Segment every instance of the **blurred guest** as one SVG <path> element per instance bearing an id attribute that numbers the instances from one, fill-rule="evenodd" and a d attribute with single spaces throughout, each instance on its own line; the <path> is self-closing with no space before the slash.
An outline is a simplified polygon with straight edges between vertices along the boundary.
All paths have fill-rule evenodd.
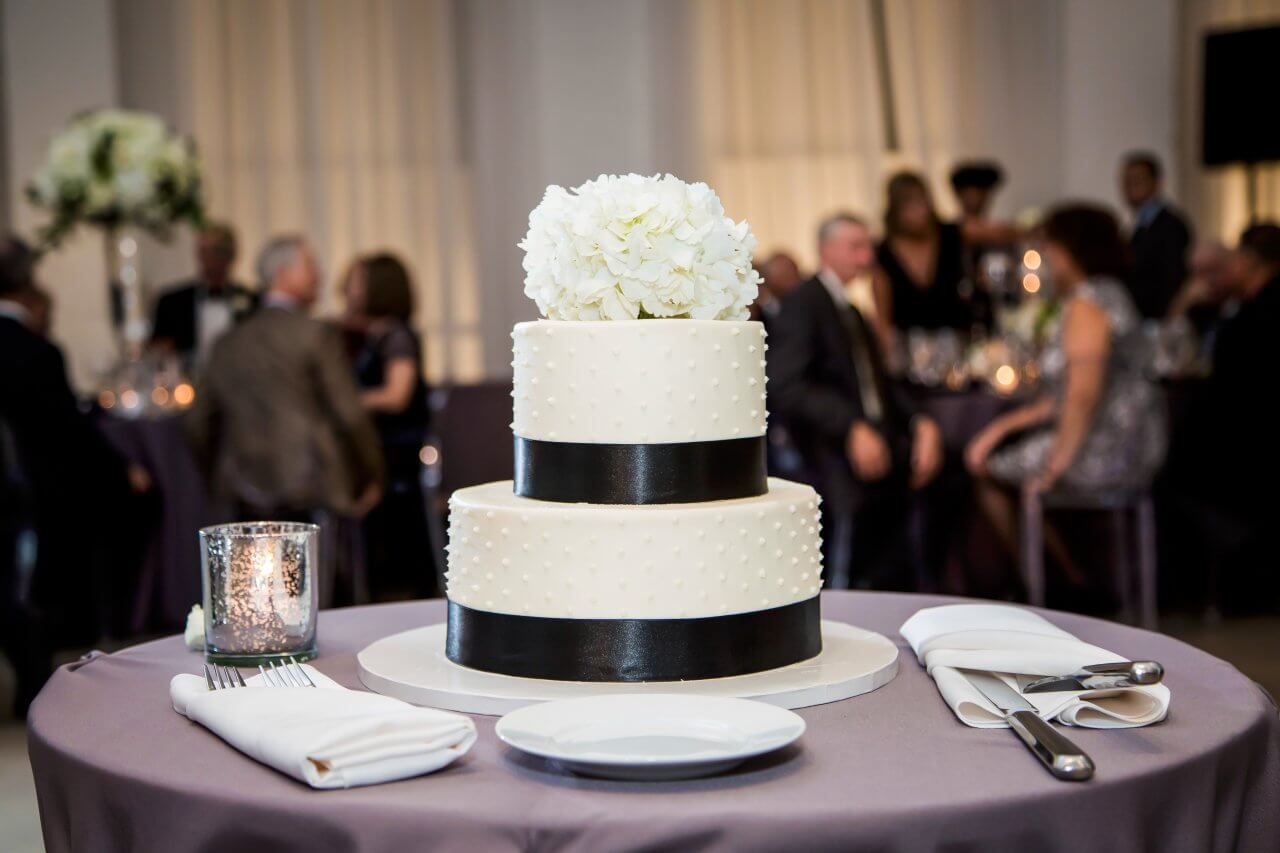
<path id="1" fill-rule="evenodd" d="M 282 236 L 271 240 L 259 255 L 258 270 L 264 288 L 263 307 L 216 342 L 187 419 L 190 437 L 216 497 L 239 519 L 312 520 L 320 513 L 361 517 L 379 501 L 384 465 L 376 431 L 360 399 L 337 331 L 308 315 L 319 294 L 319 271 L 311 249 L 300 236 Z"/>
<path id="2" fill-rule="evenodd" d="M 966 465 L 978 478 L 980 504 L 1011 548 L 1016 542 L 1015 505 L 1002 486 L 1047 491 L 1053 489 L 1087 491 L 1147 485 L 1163 458 L 1166 437 L 1163 402 L 1156 388 L 1144 377 L 1144 346 L 1140 319 L 1122 282 L 1128 259 L 1116 219 L 1107 210 L 1087 205 L 1068 205 L 1053 211 L 1045 222 L 1045 260 L 1063 301 L 1063 319 L 1043 351 L 1040 364 L 1042 393 L 1038 399 L 997 418 L 972 441 L 966 451 Z M 1056 536 L 1045 540 L 1077 582 L 1083 580 Z"/>
<path id="3" fill-rule="evenodd" d="M 129 487 L 144 492 L 150 485 L 144 470 L 128 466 L 77 407 L 60 350 L 36 331 L 32 308 L 43 303 L 34 278 L 36 255 L 17 238 L 1 237 L 0 242 L 0 363 L 6 366 L 0 373 L 0 647 L 13 664 L 17 677 L 16 710 L 21 717 L 51 671 L 51 650 L 68 642 L 96 642 L 100 579 L 94 577 L 99 555 L 91 549 L 99 539 L 104 509 L 127 499 Z M 112 578 L 114 584 L 128 583 L 126 578 Z"/>
<path id="4" fill-rule="evenodd" d="M 1237 413 L 1244 417 L 1247 411 L 1261 414 L 1258 404 L 1265 402 L 1250 374 L 1275 362 L 1276 336 L 1280 329 L 1280 224 L 1262 223 L 1248 227 L 1241 235 L 1238 247 L 1230 258 L 1230 271 L 1227 277 L 1232 296 L 1240 301 L 1240 308 L 1224 325 L 1213 353 L 1213 381 L 1223 402 L 1232 401 L 1233 407 L 1246 406 Z M 1267 419 L 1259 417 L 1253 423 L 1260 425 Z M 1232 417 L 1220 417 L 1222 421 L 1229 422 Z M 1269 440 L 1273 448 L 1280 446 Z"/>
<path id="5" fill-rule="evenodd" d="M 25 324 L 31 331 L 40 336 L 46 338 L 50 336 L 52 324 L 53 301 L 50 293 L 46 289 L 34 284 L 24 290 L 13 294 L 10 301 L 20 306 L 25 311 Z"/>
<path id="6" fill-rule="evenodd" d="M 895 330 L 955 328 L 968 331 L 972 318 L 971 307 L 962 296 L 960 288 L 964 276 L 963 239 L 958 225 L 940 222 L 924 179 L 914 172 L 900 172 L 889 179 L 886 189 L 885 236 L 875 251 L 880 271 L 874 282 L 879 331 L 887 351 L 891 349 Z"/>
<path id="7" fill-rule="evenodd" d="M 1132 152 L 1124 158 L 1121 173 L 1121 190 L 1133 216 L 1133 228 L 1130 240 L 1132 251 L 1132 267 L 1128 282 L 1134 303 L 1143 317 L 1160 319 L 1165 316 L 1175 296 L 1182 287 L 1187 275 L 1187 255 L 1192 239 L 1191 230 L 1183 217 L 1162 195 L 1162 167 L 1155 155 L 1147 152 Z"/>
<path id="8" fill-rule="evenodd" d="M 1280 445 L 1275 441 L 1273 402 L 1268 392 L 1280 337 L 1280 227 L 1272 222 L 1248 227 L 1227 262 L 1225 284 L 1231 302 L 1239 303 L 1237 311 L 1221 319 L 1211 352 L 1212 372 L 1186 403 L 1175 430 L 1162 485 L 1166 486 L 1169 536 L 1175 536 L 1178 552 L 1189 554 L 1189 572 L 1172 580 L 1207 595 L 1211 610 L 1221 604 L 1274 606 L 1279 585 L 1273 572 L 1278 555 L 1273 536 L 1276 482 L 1280 482 Z"/>
<path id="9" fill-rule="evenodd" d="M 1017 241 L 1020 236 L 1019 229 L 1014 225 L 994 220 L 990 214 L 990 205 L 1003 180 L 1003 173 L 998 163 L 985 161 L 972 161 L 957 164 L 951 172 L 950 183 L 960 210 L 960 216 L 957 224 L 967 246 L 978 248 L 990 246 L 1006 246 Z"/>
<path id="10" fill-rule="evenodd" d="M 844 286 L 874 265 L 874 247 L 867 224 L 851 214 L 838 214 L 824 221 L 817 232 L 821 272 L 798 285 L 786 298 L 774 324 L 769 361 L 771 403 L 814 472 L 824 499 L 828 583 L 837 587 L 851 584 L 902 584 L 903 576 L 890 565 L 897 554 L 910 554 L 911 585 L 928 588 L 931 584 L 923 556 L 925 510 L 921 492 L 934 478 L 942 462 L 941 434 L 935 422 L 918 414 L 889 381 L 872 334 L 857 310 L 844 298 Z M 851 577 L 855 565 L 860 577 Z"/>
<path id="11" fill-rule="evenodd" d="M 416 598 L 434 593 L 435 574 L 427 568 L 434 565 L 427 521 L 427 509 L 422 491 L 420 454 L 426 437 L 429 414 L 421 342 L 409 324 L 414 310 L 413 287 L 407 270 L 401 261 L 391 254 L 375 254 L 358 259 L 349 270 L 344 285 L 350 327 L 364 330 L 363 344 L 353 358 L 363 404 L 373 414 L 387 468 L 387 484 L 382 501 L 365 517 L 364 527 L 370 579 L 378 598 L 405 591 Z"/>
<path id="12" fill-rule="evenodd" d="M 981 256 L 989 249 L 1010 249 L 1022 237 L 1019 229 L 1012 224 L 994 220 L 990 214 L 990 205 L 1003 180 L 1003 173 L 998 163 L 985 161 L 971 161 L 957 164 L 951 172 L 950 183 L 960 210 L 960 216 L 957 222 L 965 246 L 964 263 L 966 279 L 973 284 L 979 280 Z"/>
<path id="13" fill-rule="evenodd" d="M 758 309 L 754 318 L 763 321 L 767 327 L 778 312 L 782 300 L 803 280 L 797 263 L 791 255 L 783 251 L 777 251 L 759 265 L 762 282 L 755 306 Z"/>
<path id="14" fill-rule="evenodd" d="M 1188 266 L 1189 276 L 1169 307 L 1166 320 L 1186 319 L 1203 338 L 1210 339 L 1223 319 L 1235 310 L 1236 304 L 1232 274 L 1232 253 L 1219 241 L 1206 241 L 1197 244 L 1191 254 Z"/>
<path id="15" fill-rule="evenodd" d="M 1195 401 L 1194 422 L 1188 434 L 1196 442 L 1194 453 L 1178 455 L 1195 463 L 1208 500 L 1243 516 L 1261 515 L 1262 508 L 1275 503 L 1257 499 L 1280 482 L 1280 443 L 1275 442 L 1270 398 L 1264 388 L 1270 377 L 1270 368 L 1280 362 L 1276 354 L 1280 331 L 1280 224 L 1255 224 L 1244 231 L 1229 264 L 1228 279 L 1231 295 L 1240 301 L 1239 310 L 1221 324 L 1212 353 L 1212 373 L 1200 399 Z"/>
<path id="16" fill-rule="evenodd" d="M 804 280 L 797 262 L 789 253 L 784 251 L 777 251 L 764 261 L 763 270 L 765 285 L 778 300 L 782 300 Z"/>
<path id="17" fill-rule="evenodd" d="M 221 223 L 210 223 L 198 233 L 196 257 L 198 272 L 194 279 L 172 285 L 160 295 L 155 307 L 152 334 L 152 345 L 176 352 L 190 368 L 204 364 L 214 341 L 251 313 L 257 303 L 255 293 L 231 280 L 231 274 L 237 255 L 237 240 L 232 227 Z"/>

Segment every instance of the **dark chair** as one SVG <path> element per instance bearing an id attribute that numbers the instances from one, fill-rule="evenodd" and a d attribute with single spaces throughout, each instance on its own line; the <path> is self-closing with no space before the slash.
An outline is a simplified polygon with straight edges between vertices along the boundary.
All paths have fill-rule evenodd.
<path id="1" fill-rule="evenodd" d="M 1045 604 L 1044 517 L 1048 511 L 1099 511 L 1109 513 L 1112 527 L 1112 566 L 1124 620 L 1154 630 L 1157 622 L 1156 534 L 1154 504 L 1148 488 L 1090 492 L 1051 491 L 1043 494 L 1024 489 L 1022 495 L 1021 532 L 1021 569 L 1030 605 L 1041 606 Z"/>

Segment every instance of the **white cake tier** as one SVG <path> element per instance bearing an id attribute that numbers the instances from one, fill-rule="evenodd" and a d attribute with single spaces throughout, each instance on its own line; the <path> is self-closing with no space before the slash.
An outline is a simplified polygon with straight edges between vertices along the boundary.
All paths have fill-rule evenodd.
<path id="1" fill-rule="evenodd" d="M 764 329 L 758 321 L 635 320 L 631 321 L 536 321 L 517 324 L 512 334 L 514 342 L 513 432 L 519 437 L 548 441 L 617 444 L 693 442 L 763 435 L 766 427 Z"/>
<path id="2" fill-rule="evenodd" d="M 449 599 L 473 609 L 551 617 L 602 618 L 690 618 L 768 609 L 817 596 L 821 585 L 819 498 L 809 486 L 770 478 L 768 494 L 750 498 L 693 504 L 626 506 L 548 503 L 514 496 L 509 480 L 457 490 L 451 499 L 447 587 Z"/>

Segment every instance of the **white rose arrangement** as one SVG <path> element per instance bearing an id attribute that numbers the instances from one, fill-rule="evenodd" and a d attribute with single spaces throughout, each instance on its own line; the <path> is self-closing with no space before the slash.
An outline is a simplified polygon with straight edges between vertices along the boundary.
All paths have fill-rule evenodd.
<path id="1" fill-rule="evenodd" d="M 109 228 L 121 225 L 135 225 L 163 238 L 171 226 L 181 221 L 201 222 L 203 214 L 199 161 L 190 142 L 170 132 L 159 118 L 145 113 L 108 109 L 78 115 L 50 144 L 47 161 L 30 182 L 26 190 L 30 201 L 53 216 L 42 232 L 42 241 L 53 247 L 81 222 Z"/>
<path id="2" fill-rule="evenodd" d="M 671 175 L 649 177 L 631 174 L 625 176 L 603 175 L 570 191 L 553 184 L 530 215 L 528 233 L 519 245 L 524 251 L 525 290 L 546 318 L 564 320 L 627 320 L 640 318 L 747 319 L 749 306 L 757 296 L 760 277 L 750 264 L 756 241 L 747 223 L 727 218 L 717 195 L 704 183 L 686 183 Z"/>

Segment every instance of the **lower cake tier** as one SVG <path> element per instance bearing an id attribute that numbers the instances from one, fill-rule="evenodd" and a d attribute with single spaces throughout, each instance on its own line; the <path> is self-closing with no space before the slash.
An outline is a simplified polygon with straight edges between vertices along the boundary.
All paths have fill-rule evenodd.
<path id="1" fill-rule="evenodd" d="M 515 496 L 510 480 L 457 490 L 450 499 L 447 594 L 451 601 L 474 610 L 546 617 L 623 619 L 692 618 L 757 611 L 802 601 L 818 594 L 821 584 L 819 498 L 809 486 L 771 478 L 767 495 L 706 503 L 631 506 L 552 503 Z"/>
<path id="2" fill-rule="evenodd" d="M 450 504 L 448 658 L 463 666 L 516 676 L 573 681 L 664 681 L 726 677 L 777 668 L 811 658 L 821 651 L 819 600 L 821 570 L 818 498 L 810 487 L 771 478 L 767 495 L 696 504 L 630 506 L 550 503 L 515 496 L 508 481 L 455 491 Z"/>

